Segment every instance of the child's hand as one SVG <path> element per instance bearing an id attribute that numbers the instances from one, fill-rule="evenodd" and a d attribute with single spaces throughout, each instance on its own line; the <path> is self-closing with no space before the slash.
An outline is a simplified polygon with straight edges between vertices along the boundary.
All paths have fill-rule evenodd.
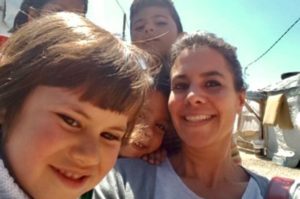
<path id="1" fill-rule="evenodd" d="M 150 164 L 158 165 L 159 164 L 164 161 L 167 155 L 166 151 L 164 151 L 166 150 L 161 148 L 149 154 L 147 154 L 141 157 L 142 159 L 146 161 Z"/>

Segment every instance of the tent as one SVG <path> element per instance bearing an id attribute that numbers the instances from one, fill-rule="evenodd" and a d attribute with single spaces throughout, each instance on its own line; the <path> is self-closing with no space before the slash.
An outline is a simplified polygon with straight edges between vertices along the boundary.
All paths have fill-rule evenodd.
<path id="1" fill-rule="evenodd" d="M 276 163 L 284 166 L 295 167 L 298 165 L 300 158 L 300 79 L 300 73 L 294 73 L 294 75 L 286 78 L 276 83 L 259 90 L 247 92 L 247 97 L 246 104 L 241 114 L 239 115 L 237 131 L 237 143 L 240 148 L 249 151 L 259 154 L 265 155 L 270 159 Z"/>
<path id="2" fill-rule="evenodd" d="M 15 16 L 19 9 L 22 0 L 0 0 L 0 35 L 8 36 L 9 35 L 8 30 L 12 27 L 14 19 Z"/>

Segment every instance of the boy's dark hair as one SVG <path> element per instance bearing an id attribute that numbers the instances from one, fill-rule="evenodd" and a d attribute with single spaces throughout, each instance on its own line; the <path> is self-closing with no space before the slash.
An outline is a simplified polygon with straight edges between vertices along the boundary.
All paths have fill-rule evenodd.
<path id="1" fill-rule="evenodd" d="M 169 10 L 170 13 L 173 19 L 176 24 L 178 33 L 182 33 L 183 31 L 183 29 L 181 21 L 178 13 L 172 1 L 170 0 L 134 0 L 130 8 L 130 29 L 132 29 L 132 20 L 135 15 L 143 9 L 152 6 L 156 6 L 163 7 Z"/>
<path id="2" fill-rule="evenodd" d="M 32 8 L 39 10 L 44 7 L 47 3 L 51 2 L 53 0 L 23 0 L 23 2 L 21 4 L 19 12 L 16 14 L 13 25 L 12 30 L 11 28 L 9 32 L 14 32 L 24 24 L 28 22 L 28 17 L 29 9 Z M 84 14 L 86 14 L 88 6 L 88 0 L 82 0 L 82 2 L 84 5 Z"/>
<path id="3" fill-rule="evenodd" d="M 28 95 L 38 86 L 42 85 L 67 88 L 82 93 L 81 100 L 88 101 L 101 108 L 121 113 L 129 114 L 128 132 L 133 127 L 136 114 L 142 105 L 145 96 L 149 88 L 149 77 L 141 67 L 152 59 L 136 47 L 127 44 L 116 38 L 111 34 L 95 25 L 87 19 L 74 13 L 62 12 L 39 18 L 24 26 L 14 33 L 4 45 L 0 54 L 0 111 L 5 110 L 4 121 L 9 128 L 10 123 L 21 108 Z"/>
<path id="4" fill-rule="evenodd" d="M 167 67 L 162 66 L 161 68 L 160 66 L 160 71 L 156 74 L 152 75 L 153 77 L 153 82 L 152 89 L 155 90 L 156 90 L 162 93 L 168 98 L 170 93 L 170 75 Z"/>

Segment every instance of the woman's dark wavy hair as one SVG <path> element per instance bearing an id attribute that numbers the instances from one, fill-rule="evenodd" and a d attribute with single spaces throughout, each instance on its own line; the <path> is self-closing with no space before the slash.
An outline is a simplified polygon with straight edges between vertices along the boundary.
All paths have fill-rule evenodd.
<path id="1" fill-rule="evenodd" d="M 196 49 L 201 47 L 206 46 L 215 50 L 221 54 L 225 59 L 229 65 L 234 77 L 234 84 L 236 91 L 242 91 L 246 90 L 246 85 L 243 78 L 242 70 L 241 65 L 237 57 L 236 48 L 223 40 L 224 39 L 217 37 L 214 33 L 202 32 L 198 31 L 190 34 L 185 34 L 176 41 L 171 50 L 171 67 L 173 66 L 176 59 L 184 49 Z M 172 67 L 171 70 L 172 73 Z"/>
<path id="2" fill-rule="evenodd" d="M 4 123 L 9 125 L 22 106 L 27 97 L 37 86 L 41 85 L 65 88 L 76 91 L 80 91 L 81 95 L 81 100 L 90 102 L 96 106 L 108 110 L 128 114 L 129 118 L 128 131 L 130 131 L 134 124 L 135 117 L 141 106 L 148 91 L 150 83 L 149 75 L 142 69 L 142 66 L 151 62 L 152 58 L 137 48 L 121 41 L 105 30 L 95 25 L 87 19 L 74 13 L 61 12 L 36 19 L 21 28 L 12 35 L 2 47 L 0 54 L 0 110 L 5 110 Z"/>
<path id="3" fill-rule="evenodd" d="M 14 32 L 24 24 L 28 22 L 28 16 L 29 10 L 31 7 L 38 10 L 43 8 L 46 4 L 52 1 L 53 0 L 23 0 L 23 2 L 21 4 L 19 12 L 16 14 L 13 25 L 12 30 L 11 28 L 9 32 Z M 86 14 L 88 6 L 88 0 L 82 0 L 82 2 L 84 5 L 84 14 Z M 64 0 L 60 0 L 62 1 Z"/>
<path id="4" fill-rule="evenodd" d="M 152 6 L 156 6 L 163 7 L 169 10 L 173 19 L 176 24 L 178 33 L 182 33 L 183 31 L 183 29 L 181 21 L 178 13 L 172 1 L 170 0 L 134 0 L 130 8 L 130 29 L 132 29 L 132 20 L 135 15 L 140 11 L 145 8 Z"/>

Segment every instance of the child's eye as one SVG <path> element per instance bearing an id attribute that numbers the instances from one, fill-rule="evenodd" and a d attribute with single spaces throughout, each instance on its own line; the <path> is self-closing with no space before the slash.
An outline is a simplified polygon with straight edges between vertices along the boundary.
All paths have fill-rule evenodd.
<path id="1" fill-rule="evenodd" d="M 221 83 L 219 81 L 215 80 L 210 80 L 205 83 L 205 87 L 212 88 L 220 87 L 221 85 Z"/>
<path id="2" fill-rule="evenodd" d="M 164 26 L 168 24 L 164 21 L 159 21 L 155 23 L 157 24 L 156 25 L 160 26 Z"/>
<path id="3" fill-rule="evenodd" d="M 144 25 L 140 25 L 138 26 L 137 26 L 133 29 L 136 31 L 142 31 L 144 29 Z"/>
<path id="4" fill-rule="evenodd" d="M 172 86 L 172 90 L 179 91 L 183 91 L 187 89 L 188 89 L 189 85 L 186 83 L 174 83 Z"/>
<path id="5" fill-rule="evenodd" d="M 119 141 L 120 139 L 120 137 L 113 134 L 114 133 L 106 132 L 102 132 L 100 135 L 101 137 L 107 140 L 112 141 Z"/>
<path id="6" fill-rule="evenodd" d="M 158 123 L 157 122 L 156 127 L 161 131 L 159 132 L 166 133 L 167 132 L 167 128 L 166 125 Z"/>
<path id="7" fill-rule="evenodd" d="M 72 127 L 76 128 L 80 128 L 81 126 L 80 122 L 79 122 L 76 120 L 66 115 L 62 114 L 58 114 L 61 119 L 67 124 Z"/>

